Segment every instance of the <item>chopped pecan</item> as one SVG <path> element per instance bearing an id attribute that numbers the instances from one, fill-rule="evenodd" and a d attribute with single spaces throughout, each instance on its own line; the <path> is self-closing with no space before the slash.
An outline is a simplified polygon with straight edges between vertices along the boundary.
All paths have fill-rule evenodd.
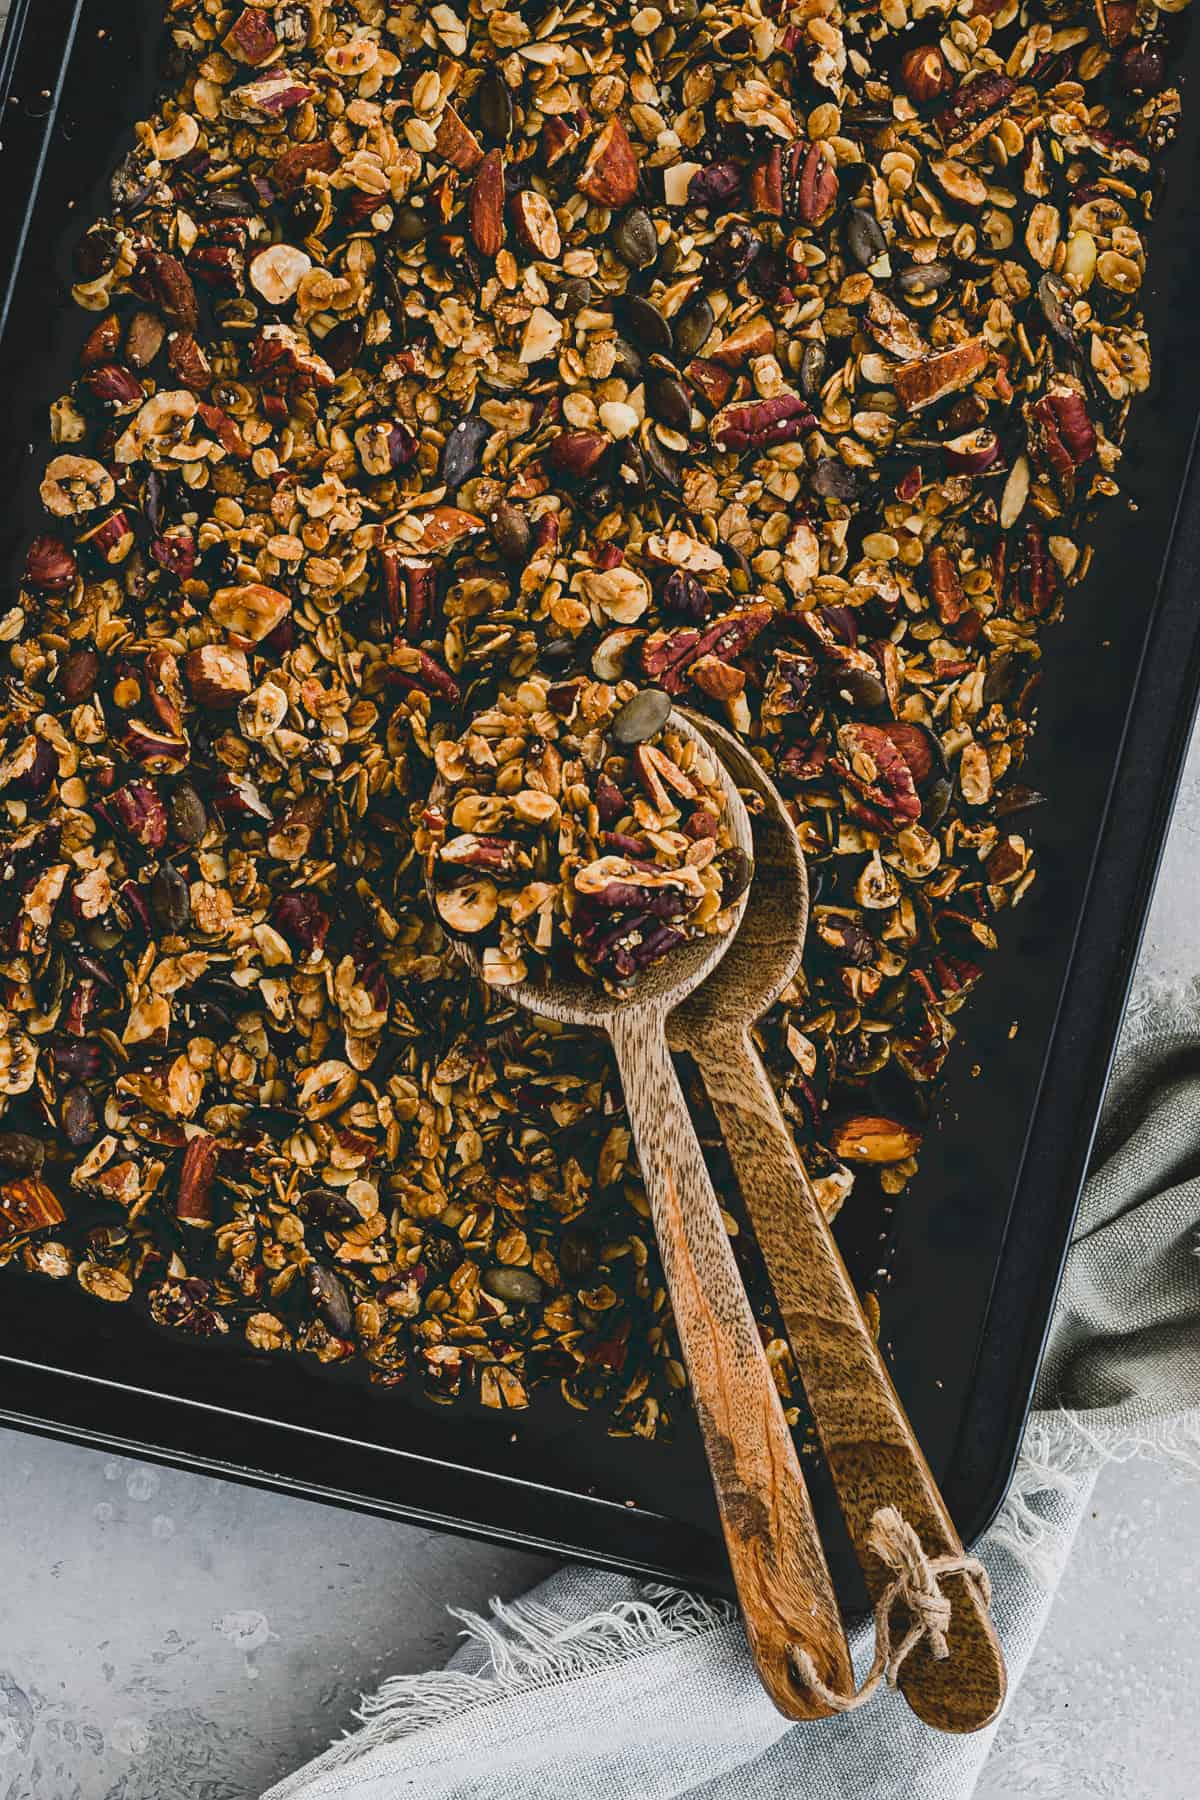
<path id="1" fill-rule="evenodd" d="M 957 88 L 937 117 L 937 128 L 944 143 L 959 152 L 968 149 L 989 133 L 1007 109 L 1015 91 L 1015 83 L 1000 71 L 987 70 L 975 75 Z"/>
<path id="2" fill-rule="evenodd" d="M 939 543 L 932 546 L 926 558 L 931 596 L 940 619 L 945 625 L 954 625 L 961 616 L 967 604 L 966 599 L 955 565 L 944 545 Z"/>
<path id="3" fill-rule="evenodd" d="M 838 730 L 838 744 L 843 758 L 842 771 L 847 781 L 878 820 L 881 828 L 895 830 L 920 818 L 921 803 L 911 771 L 904 757 L 884 728 L 858 723 L 847 723 Z"/>
<path id="4" fill-rule="evenodd" d="M 139 266 L 139 272 L 164 318 L 182 332 L 194 334 L 200 321 L 195 289 L 189 274 L 179 259 L 168 253 L 148 250 Z"/>
<path id="5" fill-rule="evenodd" d="M 65 1213 L 54 1192 L 38 1177 L 30 1176 L 0 1185 L 0 1243 L 8 1243 L 65 1221 Z"/>
<path id="6" fill-rule="evenodd" d="M 1088 412 L 1082 385 L 1070 377 L 1054 375 L 1046 392 L 1033 406 L 1029 414 L 1030 449 L 1035 459 L 1052 473 L 1062 493 L 1069 499 L 1075 494 L 1075 471 L 1095 454 L 1098 440 Z"/>
<path id="7" fill-rule="evenodd" d="M 973 381 L 987 366 L 988 354 L 984 339 L 978 338 L 954 346 L 950 349 L 904 363 L 895 369 L 893 377 L 896 392 L 906 410 L 910 412 L 918 411 L 963 388 Z"/>
<path id="8" fill-rule="evenodd" d="M 703 657 L 712 656 L 727 662 L 740 655 L 771 622 L 773 610 L 769 603 L 760 602 L 720 615 L 703 629 L 687 627 L 672 631 L 650 633 L 643 643 L 642 663 L 644 674 L 673 696 L 682 693 L 686 687 L 690 668 Z"/>

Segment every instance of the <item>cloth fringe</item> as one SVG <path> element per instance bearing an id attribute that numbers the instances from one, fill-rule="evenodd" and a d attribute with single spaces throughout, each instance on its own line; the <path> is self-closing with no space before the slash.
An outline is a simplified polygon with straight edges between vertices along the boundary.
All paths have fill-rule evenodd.
<path id="1" fill-rule="evenodd" d="M 574 1621 L 533 1600 L 491 1601 L 489 1618 L 465 1609 L 446 1609 L 463 1625 L 463 1637 L 487 1658 L 483 1673 L 442 1670 L 389 1678 L 375 1694 L 365 1697 L 355 1715 L 362 1728 L 334 1743 L 321 1760 L 322 1769 L 346 1766 L 371 1750 L 461 1715 L 464 1709 L 510 1699 L 516 1694 L 587 1676 L 615 1660 L 661 1650 L 729 1625 L 737 1616 L 729 1602 L 708 1599 L 670 1586 L 647 1583 L 641 1600 L 624 1601 L 583 1621 Z"/>
<path id="2" fill-rule="evenodd" d="M 733 1605 L 660 1584 L 645 1584 L 642 1599 L 622 1602 L 581 1622 L 568 1619 L 534 1600 L 491 1601 L 489 1618 L 465 1609 L 448 1609 L 463 1627 L 463 1637 L 481 1653 L 485 1664 L 480 1674 L 443 1670 L 389 1678 L 375 1694 L 364 1698 L 356 1714 L 361 1728 L 335 1743 L 322 1760 L 324 1768 L 345 1766 L 371 1750 L 461 1715 L 464 1709 L 512 1698 L 515 1694 L 583 1677 L 606 1666 L 612 1659 L 653 1652 L 726 1626 L 737 1617 Z M 1171 1422 L 1142 1436 L 1113 1445 L 1100 1444 L 1073 1413 L 1061 1412 L 1030 1421 L 1012 1487 L 988 1536 L 989 1543 L 1001 1545 L 1045 1587 L 1052 1588 L 1059 1572 L 1052 1525 L 1036 1511 L 1035 1497 L 1052 1491 L 1066 1496 L 1078 1482 L 1091 1478 L 1103 1462 L 1143 1455 L 1161 1457 L 1200 1472 L 1200 1423 L 1193 1417 Z"/>
<path id="3" fill-rule="evenodd" d="M 1169 1462 L 1200 1475 L 1200 1417 L 1186 1413 L 1138 1434 L 1107 1443 L 1088 1430 L 1077 1413 L 1062 1410 L 1030 1417 L 1011 1487 L 987 1536 L 987 1542 L 1004 1548 L 1045 1590 L 1052 1590 L 1059 1579 L 1064 1548 L 1054 1526 L 1035 1505 L 1037 1498 L 1048 1493 L 1069 1497 L 1082 1481 L 1091 1481 L 1104 1464 L 1146 1457 Z"/>

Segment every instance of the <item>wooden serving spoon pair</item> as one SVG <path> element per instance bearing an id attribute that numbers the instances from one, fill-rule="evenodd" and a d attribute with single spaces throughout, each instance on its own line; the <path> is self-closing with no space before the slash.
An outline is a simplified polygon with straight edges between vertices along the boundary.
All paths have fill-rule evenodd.
<path id="1" fill-rule="evenodd" d="M 606 1032 L 614 1048 L 748 1640 L 762 1682 L 777 1707 L 793 1720 L 826 1716 L 832 1709 L 796 1678 L 791 1652 L 805 1651 L 825 1688 L 849 1697 L 854 1674 L 836 1599 L 799 1461 L 668 1046 L 691 1052 L 710 1093 L 775 1288 L 818 1430 L 873 1598 L 889 1574 L 866 1544 L 866 1530 L 878 1505 L 890 1502 L 914 1525 L 932 1555 L 961 1546 L 892 1387 L 749 1033 L 798 970 L 808 919 L 803 857 L 782 802 L 759 768 L 730 734 L 675 710 L 670 724 L 709 755 L 724 792 L 733 843 L 758 861 L 754 882 L 735 905 L 733 932 L 683 943 L 642 975 L 632 993 L 616 1000 L 580 973 L 509 985 L 505 994 L 537 1015 Z M 905 1662 L 901 1687 L 918 1715 L 945 1730 L 975 1730 L 996 1714 L 1004 1694 L 1003 1664 L 983 1600 L 964 1576 L 954 1590 L 949 1658 L 937 1663 L 920 1646 Z M 756 789 L 767 800 L 756 840 L 738 785 Z M 468 940 L 454 942 L 476 973 L 481 961 Z"/>

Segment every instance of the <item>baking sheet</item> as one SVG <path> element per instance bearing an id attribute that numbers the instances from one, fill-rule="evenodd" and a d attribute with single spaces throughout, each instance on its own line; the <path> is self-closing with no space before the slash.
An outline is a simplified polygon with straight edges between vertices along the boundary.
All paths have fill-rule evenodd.
<path id="1" fill-rule="evenodd" d="M 889 1210 L 855 1198 L 837 1225 L 853 1274 L 880 1294 L 883 1338 L 901 1393 L 964 1538 L 976 1536 L 997 1509 L 1014 1458 L 1200 682 L 1200 610 L 1193 601 L 1200 535 L 1187 497 L 1200 388 L 1200 222 L 1188 200 L 1197 176 L 1197 122 L 1185 79 L 1183 133 L 1167 159 L 1169 185 L 1150 239 L 1146 301 L 1155 360 L 1154 388 L 1136 403 L 1121 473 L 1124 492 L 1094 527 L 1095 567 L 1047 639 L 1038 728 L 1022 779 L 1050 796 L 1029 827 L 1040 875 L 1027 900 L 1001 922 L 1001 947 L 965 1010 L 916 1182 Z M 131 1308 L 103 1308 L 67 1284 L 51 1286 L 13 1272 L 0 1277 L 0 1416 L 10 1423 L 167 1459 L 335 1501 L 721 1587 L 729 1578 L 698 1439 L 689 1422 L 671 1443 L 609 1438 L 601 1418 L 578 1414 L 547 1392 L 524 1415 L 500 1417 L 466 1405 L 442 1409 L 408 1390 L 372 1389 L 355 1375 L 161 1334 Z M 67 387 L 90 319 L 69 300 L 70 252 L 155 89 L 162 0 L 129 0 L 118 10 L 91 0 L 18 0 L 0 60 L 0 267 L 8 272 L 0 309 L 0 464 L 6 497 L 0 529 L 0 565 L 12 580 L 41 516 L 34 489 L 46 455 L 48 402 Z M 858 1581 L 822 1473 L 808 1462 L 842 1597 L 854 1606 Z"/>

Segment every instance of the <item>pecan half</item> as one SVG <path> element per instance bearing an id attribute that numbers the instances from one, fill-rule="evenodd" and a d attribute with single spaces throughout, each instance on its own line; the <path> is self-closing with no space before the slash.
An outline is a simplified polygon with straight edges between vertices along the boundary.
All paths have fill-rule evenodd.
<path id="1" fill-rule="evenodd" d="M 920 818 L 921 803 L 909 764 L 884 728 L 857 723 L 847 723 L 838 730 L 838 744 L 844 759 L 843 772 L 847 781 L 885 829 L 897 829 Z"/>
<path id="2" fill-rule="evenodd" d="M 648 678 L 655 681 L 669 694 L 677 695 L 685 691 L 691 668 L 703 657 L 717 657 L 726 662 L 742 653 L 771 622 L 774 610 L 768 603 L 758 602 L 743 608 L 722 614 L 703 629 L 685 627 L 674 631 L 652 632 L 644 641 L 642 653 L 643 670 Z"/>
<path id="3" fill-rule="evenodd" d="M 710 438 L 716 448 L 741 454 L 748 451 L 760 453 L 774 446 L 793 442 L 817 426 L 817 418 L 800 395 L 787 393 L 772 398 L 733 403 L 724 407 L 710 422 Z"/>

